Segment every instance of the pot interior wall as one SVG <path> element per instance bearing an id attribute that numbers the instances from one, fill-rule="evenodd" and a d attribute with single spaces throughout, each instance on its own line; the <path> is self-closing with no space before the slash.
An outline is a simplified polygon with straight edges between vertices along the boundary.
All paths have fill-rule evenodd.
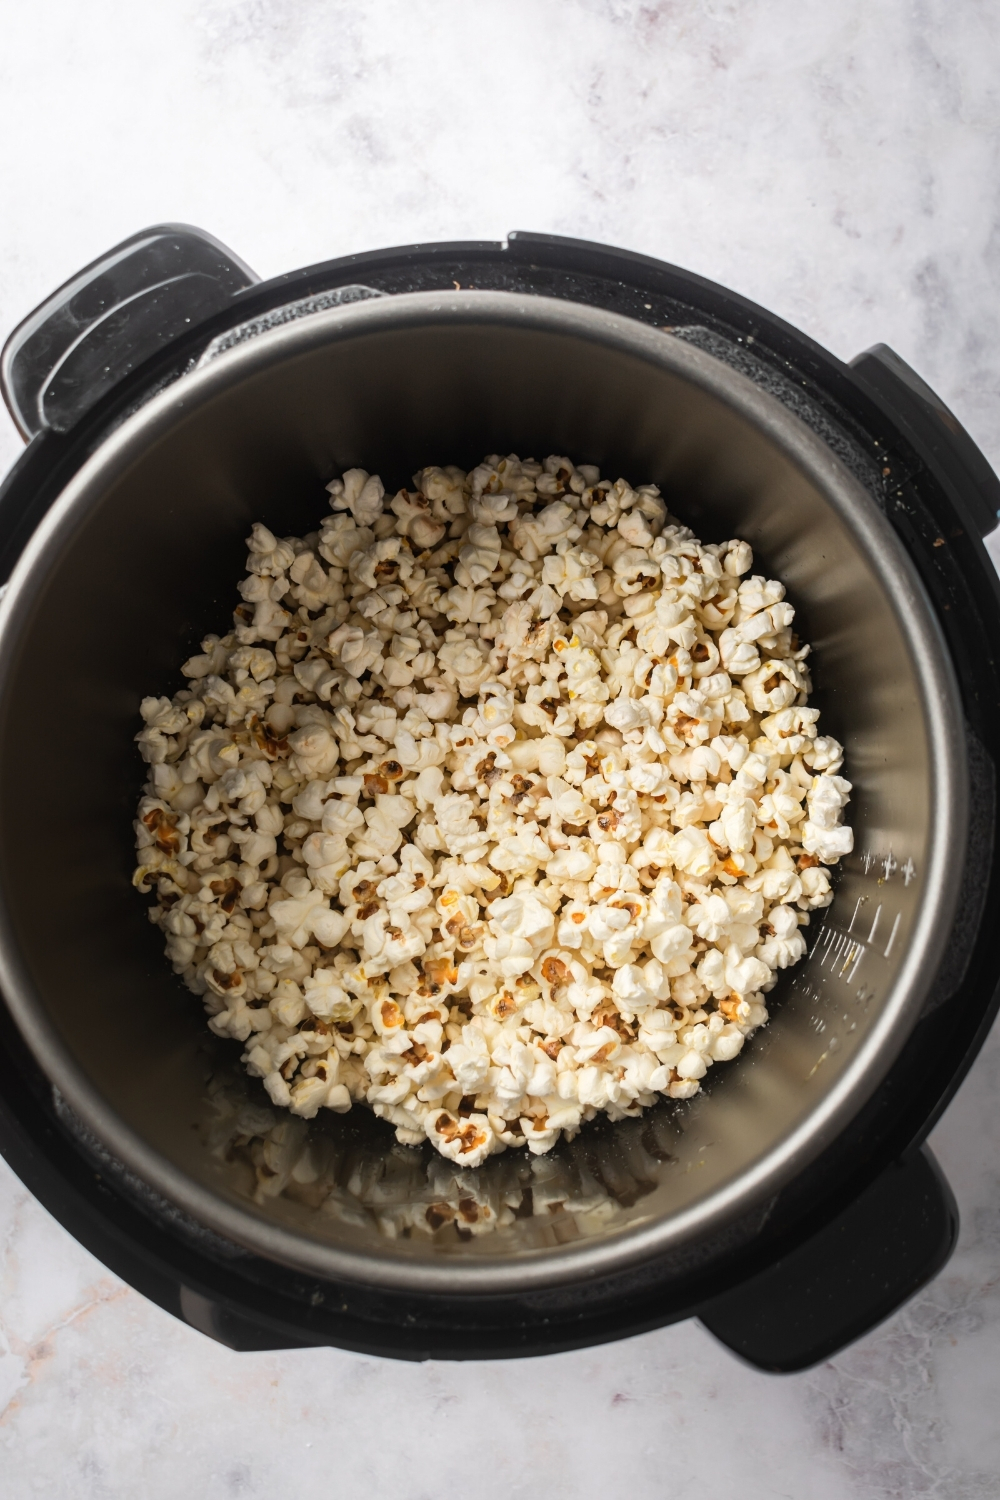
<path id="1" fill-rule="evenodd" d="M 434 322 L 361 334 L 300 351 L 176 405 L 170 423 L 54 545 L 0 703 L 0 875 L 10 943 L 40 1003 L 86 1077 L 134 1132 L 177 1167 L 260 1219 L 276 1219 L 316 1242 L 411 1258 L 537 1255 L 682 1210 L 737 1179 L 802 1125 L 866 1039 L 894 982 L 920 898 L 929 835 L 928 730 L 916 673 L 885 587 L 821 489 L 777 444 L 699 382 L 591 341 L 536 328 Z M 512 1151 L 465 1175 L 430 1153 L 395 1147 L 391 1129 L 363 1109 L 290 1126 L 270 1146 L 271 1196 L 256 1193 L 248 1141 L 268 1103 L 260 1085 L 242 1078 L 238 1045 L 210 1038 L 200 1005 L 171 974 L 142 898 L 131 888 L 133 811 L 144 771 L 133 743 L 140 698 L 182 686 L 178 668 L 206 632 L 228 629 L 250 524 L 260 518 L 279 534 L 308 532 L 325 512 L 324 482 L 352 464 L 382 473 L 390 492 L 426 462 L 474 464 L 487 452 L 565 453 L 635 482 L 657 481 L 673 511 L 707 541 L 743 535 L 755 546 L 755 570 L 785 580 L 801 636 L 811 642 L 821 728 L 845 742 L 858 856 L 848 861 L 832 911 L 813 917 L 814 951 L 771 995 L 772 1023 L 747 1046 L 737 1065 L 713 1069 L 704 1094 L 688 1106 L 666 1102 L 637 1121 L 587 1126 L 576 1141 L 537 1161 Z M 873 858 L 888 855 L 918 872 L 880 897 Z M 518 1216 L 495 1234 L 468 1233 L 506 1203 Z"/>

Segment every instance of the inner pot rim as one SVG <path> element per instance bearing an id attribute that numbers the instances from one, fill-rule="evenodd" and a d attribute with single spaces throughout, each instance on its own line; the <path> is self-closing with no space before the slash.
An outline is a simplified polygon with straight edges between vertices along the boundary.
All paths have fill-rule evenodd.
<path id="1" fill-rule="evenodd" d="M 273 329 L 219 355 L 162 391 L 117 427 L 74 476 L 35 531 L 15 569 L 0 606 L 0 701 L 8 690 L 21 628 L 27 627 L 42 582 L 108 484 L 124 475 L 137 456 L 191 410 L 264 368 L 324 345 L 378 332 L 452 323 L 517 326 L 605 345 L 705 389 L 749 422 L 819 489 L 876 572 L 905 637 L 920 687 L 928 738 L 931 806 L 926 880 L 905 960 L 868 1037 L 833 1088 L 793 1131 L 749 1169 L 693 1206 L 597 1242 L 460 1265 L 331 1247 L 270 1222 L 203 1187 L 161 1155 L 119 1117 L 84 1075 L 44 1012 L 16 946 L 6 905 L 0 892 L 0 985 L 17 1025 L 40 1065 L 74 1113 L 130 1171 L 197 1221 L 256 1254 L 328 1279 L 451 1296 L 523 1291 L 621 1271 L 719 1232 L 760 1208 L 817 1156 L 876 1090 L 913 1028 L 945 947 L 960 886 L 949 874 L 961 866 L 967 834 L 967 777 L 962 709 L 941 628 L 907 553 L 869 495 L 822 441 L 779 402 L 715 358 L 646 324 L 583 304 L 508 292 L 410 292 L 337 307 Z"/>

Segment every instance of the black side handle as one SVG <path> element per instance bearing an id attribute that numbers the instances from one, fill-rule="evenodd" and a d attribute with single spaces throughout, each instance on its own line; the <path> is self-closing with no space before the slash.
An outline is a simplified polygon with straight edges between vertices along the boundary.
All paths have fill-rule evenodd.
<path id="1" fill-rule="evenodd" d="M 179 1288 L 179 1308 L 184 1321 L 191 1327 L 217 1342 L 238 1352 L 260 1352 L 315 1347 L 303 1340 L 291 1338 L 284 1333 L 269 1327 L 263 1317 L 250 1318 L 184 1285 Z"/>
<path id="2" fill-rule="evenodd" d="M 876 344 L 850 362 L 856 378 L 869 396 L 895 421 L 922 463 L 936 476 L 970 534 L 983 538 L 997 527 L 1000 510 L 1000 479 L 958 419 L 916 372 L 886 344 Z"/>
<path id="3" fill-rule="evenodd" d="M 12 332 L 0 355 L 0 389 L 14 422 L 26 441 L 44 429 L 65 432 L 124 376 L 182 332 L 221 310 L 235 294 L 258 282 L 258 276 L 218 240 L 200 229 L 180 224 L 161 224 L 145 229 L 118 244 L 55 291 Z"/>
<path id="4" fill-rule="evenodd" d="M 889 1317 L 942 1269 L 953 1250 L 958 1231 L 958 1210 L 949 1187 L 929 1149 L 924 1147 L 888 1169 L 830 1225 L 752 1278 L 699 1310 L 699 1320 L 717 1339 L 751 1365 L 771 1373 L 794 1373 L 826 1360 Z"/>

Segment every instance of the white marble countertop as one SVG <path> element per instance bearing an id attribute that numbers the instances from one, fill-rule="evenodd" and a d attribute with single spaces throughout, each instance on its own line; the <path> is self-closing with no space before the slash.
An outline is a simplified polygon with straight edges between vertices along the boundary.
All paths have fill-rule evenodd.
<path id="1" fill-rule="evenodd" d="M 621 244 L 690 267 L 769 306 L 843 357 L 885 340 L 932 383 L 996 464 L 1000 464 L 1000 12 L 986 0 L 646 0 L 374 0 L 152 0 L 130 7 L 113 0 L 38 0 L 5 10 L 0 68 L 0 338 L 56 284 L 117 240 L 150 222 L 179 219 L 208 227 L 264 275 L 350 251 L 437 238 L 500 238 L 516 227 Z M 932 1139 L 962 1208 L 960 1247 L 942 1276 L 894 1319 L 838 1358 L 804 1375 L 777 1379 L 746 1370 L 692 1323 L 583 1353 L 498 1364 L 396 1364 L 330 1350 L 238 1356 L 176 1322 L 116 1280 L 55 1224 L 0 1162 L 0 1488 L 6 1500 L 159 1500 L 363 1494 L 377 1500 L 469 1492 L 484 1500 L 543 1492 L 554 1498 L 732 1496 L 745 1500 L 994 1500 L 1000 1485 L 1000 1131 L 1000 1038 L 993 1036 Z M 20 451 L 13 427 L 0 421 L 0 470 Z"/>

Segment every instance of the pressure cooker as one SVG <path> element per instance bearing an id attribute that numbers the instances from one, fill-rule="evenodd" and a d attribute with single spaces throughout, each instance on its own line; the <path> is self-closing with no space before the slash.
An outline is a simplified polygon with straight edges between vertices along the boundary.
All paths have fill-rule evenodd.
<path id="1" fill-rule="evenodd" d="M 241 1351 L 327 1344 L 404 1359 L 510 1357 L 581 1347 L 692 1317 L 761 1370 L 793 1371 L 825 1358 L 889 1315 L 944 1265 L 958 1233 L 955 1200 L 924 1142 L 978 1052 L 1000 1001 L 995 783 L 1000 709 L 1000 592 L 983 539 L 997 525 L 1000 483 L 957 419 L 904 361 L 880 344 L 846 365 L 770 313 L 690 272 L 621 249 L 520 232 L 501 243 L 432 243 L 344 257 L 264 281 L 209 234 L 169 223 L 134 235 L 68 281 L 20 324 L 2 352 L 2 393 L 27 446 L 0 491 L 0 1151 L 30 1190 L 82 1244 L 139 1291 L 207 1335 Z M 746 537 L 760 569 L 784 581 L 812 656 L 823 729 L 844 742 L 856 849 L 840 862 L 832 905 L 812 916 L 808 953 L 769 994 L 770 1024 L 693 1101 L 664 1101 L 635 1120 L 595 1121 L 543 1159 L 511 1150 L 478 1168 L 477 1190 L 514 1207 L 491 1233 L 472 1232 L 455 1213 L 400 1230 L 393 1203 L 432 1203 L 439 1164 L 430 1148 L 397 1147 L 390 1127 L 362 1108 L 297 1125 L 325 1165 L 267 1194 L 254 1189 L 237 1123 L 268 1102 L 170 970 L 132 882 L 132 818 L 144 772 L 134 744 L 140 698 L 180 687 L 177 665 L 222 623 L 254 520 L 283 535 L 316 528 L 326 481 L 353 465 L 381 473 L 390 493 L 426 462 L 474 463 L 505 451 L 541 457 L 553 451 L 660 487 L 671 511 L 707 541 Z"/>

